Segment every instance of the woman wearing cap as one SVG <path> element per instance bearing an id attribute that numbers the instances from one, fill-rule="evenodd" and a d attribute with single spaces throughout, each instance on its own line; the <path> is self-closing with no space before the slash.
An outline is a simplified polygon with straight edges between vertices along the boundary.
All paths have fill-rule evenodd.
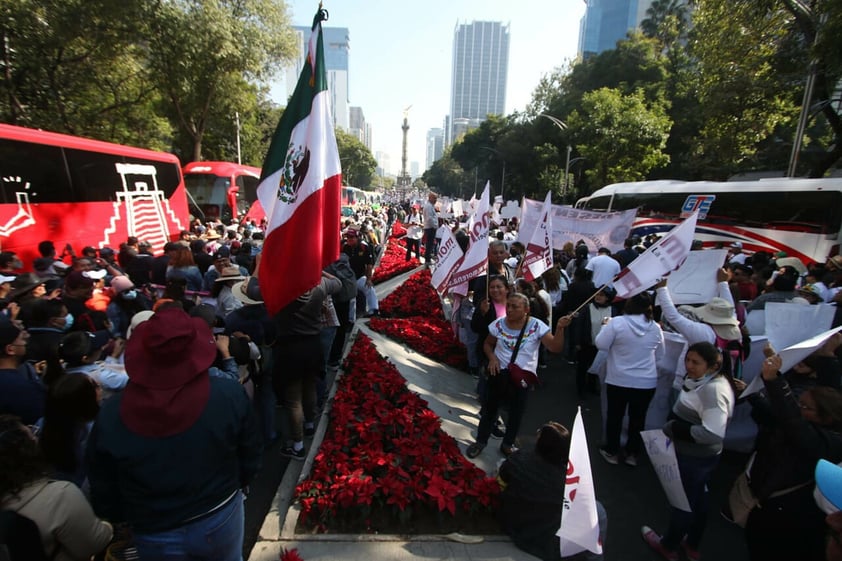
<path id="1" fill-rule="evenodd" d="M 768 561 L 799 559 L 806 561 L 823 560 L 825 533 L 822 513 L 813 499 L 813 471 L 820 458 L 835 463 L 842 461 L 842 394 L 829 387 L 812 387 L 796 398 L 785 378 L 779 374 L 783 361 L 778 354 L 764 360 L 761 371 L 766 398 L 752 400 L 752 416 L 759 426 L 755 453 L 749 464 L 745 480 L 753 496 L 760 504 L 749 511 L 745 524 L 746 536 L 750 559 Z"/>
<path id="2" fill-rule="evenodd" d="M 663 431 L 673 442 L 682 484 L 691 512 L 672 507 L 668 529 L 663 538 L 647 525 L 642 528 L 643 538 L 650 547 L 667 559 L 678 559 L 678 549 L 682 548 L 688 560 L 700 560 L 699 548 L 707 520 L 709 507 L 708 489 L 712 472 L 718 464 L 728 422 L 733 413 L 735 395 L 732 377 L 721 371 L 722 355 L 712 343 L 704 342 L 691 344 L 686 353 L 684 362 L 687 373 L 680 393 Z"/>
<path id="3" fill-rule="evenodd" d="M 605 381 L 606 401 L 605 426 L 605 441 L 600 453 L 607 463 L 619 464 L 620 440 L 623 419 L 628 410 L 628 435 L 624 456 L 625 464 L 632 466 L 637 466 L 637 457 L 642 447 L 642 441 L 639 433 L 644 429 L 646 414 L 657 385 L 657 361 L 664 355 L 664 339 L 660 326 L 653 320 L 652 298 L 645 292 L 631 297 L 625 302 L 623 315 L 612 319 L 599 331 L 594 340 L 596 348 L 607 353 L 607 361 Z"/>
<path id="4" fill-rule="evenodd" d="M 12 284 L 12 289 L 9 295 L 9 299 L 21 305 L 32 300 L 46 296 L 45 280 L 37 276 L 33 273 L 25 273 L 18 276 Z"/>
<path id="5" fill-rule="evenodd" d="M 209 324 L 199 318 L 191 318 L 182 310 L 171 307 L 162 309 L 136 327 L 126 347 L 126 368 L 131 381 L 123 392 L 104 403 L 88 442 L 88 461 L 92 503 L 99 514 L 112 521 L 130 524 L 140 559 L 163 559 L 173 555 L 196 560 L 241 561 L 243 542 L 243 490 L 257 473 L 262 445 L 254 411 L 240 383 L 207 375 L 218 351 Z"/>
<path id="6" fill-rule="evenodd" d="M 235 284 L 246 279 L 241 275 L 239 267 L 235 266 L 224 267 L 218 278 L 215 279 L 211 294 L 216 300 L 216 315 L 224 319 L 234 310 L 242 306 L 242 302 L 233 295 L 232 288 Z"/>
<path id="7" fill-rule="evenodd" d="M 0 415 L 0 506 L 34 522 L 40 535 L 43 548 L 42 557 L 57 561 L 86 561 L 104 550 L 114 534 L 111 525 L 97 517 L 83 494 L 72 482 L 49 479 L 49 468 L 40 451 L 35 437 L 17 418 L 10 415 Z M 27 554 L 26 559 L 37 558 Z"/>
<path id="8" fill-rule="evenodd" d="M 117 337 L 126 338 L 131 319 L 136 313 L 151 309 L 151 303 L 145 295 L 137 290 L 133 282 L 127 276 L 119 275 L 112 278 L 111 283 L 111 299 L 106 310 L 106 314 L 111 323 L 110 329 L 113 335 Z"/>

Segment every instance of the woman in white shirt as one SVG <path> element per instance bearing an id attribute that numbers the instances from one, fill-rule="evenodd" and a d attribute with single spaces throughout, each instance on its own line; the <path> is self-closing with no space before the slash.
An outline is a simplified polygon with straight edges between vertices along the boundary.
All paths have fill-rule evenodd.
<path id="1" fill-rule="evenodd" d="M 509 396 L 509 415 L 505 434 L 500 450 L 506 457 L 517 450 L 514 444 L 525 409 L 529 386 L 516 385 L 511 379 L 505 365 L 509 365 L 522 332 L 522 336 L 514 364 L 535 375 L 537 371 L 539 347 L 543 343 L 551 352 L 560 353 L 564 340 L 564 329 L 572 321 L 570 316 L 559 318 L 555 336 L 547 324 L 529 315 L 530 301 L 524 294 L 511 293 L 507 299 L 505 316 L 494 321 L 489 326 L 489 334 L 484 343 L 483 350 L 488 359 L 489 392 L 483 407 L 476 442 L 468 447 L 466 454 L 469 458 L 476 458 L 486 446 L 502 401 Z"/>
<path id="2" fill-rule="evenodd" d="M 627 300 L 624 309 L 624 314 L 610 320 L 600 331 L 594 341 L 597 349 L 608 353 L 605 384 L 607 404 L 605 441 L 600 453 L 609 464 L 619 464 L 620 436 L 623 418 L 628 410 L 628 437 L 624 455 L 626 465 L 635 466 L 642 444 L 640 433 L 644 428 L 646 414 L 657 385 L 657 360 L 664 355 L 664 338 L 661 328 L 653 319 L 652 301 L 648 293 L 641 293 Z"/>

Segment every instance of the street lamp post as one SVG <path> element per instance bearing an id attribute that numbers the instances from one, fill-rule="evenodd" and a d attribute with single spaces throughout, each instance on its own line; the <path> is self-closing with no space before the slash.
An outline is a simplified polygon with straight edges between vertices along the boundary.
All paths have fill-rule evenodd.
<path id="1" fill-rule="evenodd" d="M 572 146 L 568 142 L 566 153 L 566 160 L 564 178 L 562 188 L 562 199 L 565 199 L 569 184 L 569 172 L 571 161 Z M 551 121 L 558 128 L 563 131 L 568 128 L 567 124 L 556 117 L 541 112 L 538 116 L 543 117 Z"/>
<path id="2" fill-rule="evenodd" d="M 506 162 L 498 150 L 489 147 L 481 146 L 480 148 L 491 152 L 497 155 L 502 162 L 501 192 L 500 195 L 502 199 L 504 192 L 504 188 L 506 169 Z"/>

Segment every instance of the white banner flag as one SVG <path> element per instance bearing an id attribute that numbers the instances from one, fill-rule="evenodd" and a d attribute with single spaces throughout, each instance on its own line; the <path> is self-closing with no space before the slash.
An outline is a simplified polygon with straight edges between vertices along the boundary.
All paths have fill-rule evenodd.
<path id="1" fill-rule="evenodd" d="M 831 328 L 835 313 L 836 307 L 829 304 L 807 305 L 802 305 L 780 302 L 768 302 L 765 307 L 765 333 L 772 347 L 777 350 L 784 349 L 826 331 Z"/>
<path id="2" fill-rule="evenodd" d="M 561 526 L 556 534 L 560 539 L 560 557 L 570 556 L 586 550 L 598 554 L 602 554 L 602 543 L 600 538 L 595 495 L 586 435 L 580 407 L 575 418 L 571 437 L 565 486 Z"/>
<path id="3" fill-rule="evenodd" d="M 439 244 L 436 264 L 432 274 L 431 282 L 433 286 L 439 293 L 443 293 L 447 287 L 447 283 L 453 272 L 460 263 L 463 256 L 463 252 L 449 228 L 445 230 Z"/>
<path id="4" fill-rule="evenodd" d="M 476 209 L 468 224 L 468 232 L 470 239 L 470 244 L 461 261 L 448 282 L 448 287 L 455 292 L 464 296 L 467 292 L 467 284 L 471 279 L 486 273 L 488 261 L 488 237 L 491 213 L 490 198 L 490 182 L 487 182 L 479 201 Z"/>
<path id="5" fill-rule="evenodd" d="M 717 271 L 724 265 L 727 254 L 727 249 L 715 250 L 691 251 L 682 265 L 669 276 L 668 290 L 675 305 L 686 304 L 697 304 L 706 303 L 718 295 Z"/>
<path id="6" fill-rule="evenodd" d="M 552 245 L 550 236 L 552 231 L 552 211 L 551 194 L 549 191 L 546 196 L 537 226 L 532 228 L 533 233 L 526 247 L 523 263 L 523 275 L 526 280 L 531 281 L 538 277 L 553 266 Z"/>
<path id="7" fill-rule="evenodd" d="M 563 205 L 552 205 L 552 242 L 554 248 L 561 249 L 566 242 L 574 243 L 581 239 L 585 241 L 592 254 L 602 247 L 608 248 L 613 252 L 624 248 L 624 240 L 629 237 L 636 215 L 636 209 L 618 212 L 603 212 L 583 210 Z M 521 224 L 518 236 L 519 240 L 525 244 L 531 240 L 534 228 L 538 223 L 543 206 L 543 202 L 524 198 L 521 209 Z"/>
<path id="8" fill-rule="evenodd" d="M 620 273 L 614 281 L 614 287 L 619 298 L 629 298 L 649 288 L 666 275 L 680 267 L 689 254 L 695 230 L 698 215 L 696 211 L 633 261 L 624 269 Z"/>

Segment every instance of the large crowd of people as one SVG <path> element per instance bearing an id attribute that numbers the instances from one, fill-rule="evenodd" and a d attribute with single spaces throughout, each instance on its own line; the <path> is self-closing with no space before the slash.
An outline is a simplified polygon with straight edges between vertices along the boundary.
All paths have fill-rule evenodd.
<path id="1" fill-rule="evenodd" d="M 26 265 L 12 252 L 0 252 L 0 485 L 4 528 L 19 528 L 9 546 L 25 559 L 89 559 L 128 530 L 142 559 L 240 559 L 243 539 L 243 497 L 259 468 L 264 447 L 281 438 L 281 455 L 303 461 L 319 409 L 325 404 L 327 373 L 337 366 L 355 320 L 380 314 L 372 276 L 391 232 L 402 229 L 407 261 L 414 255 L 433 267 L 437 242 L 446 227 L 466 246 L 465 216 L 441 220 L 435 194 L 414 204 L 359 208 L 342 221 L 341 258 L 324 270 L 321 282 L 271 318 L 264 307 L 258 272 L 263 232 L 258 224 L 193 223 L 176 241 L 168 242 L 157 255 L 146 241 L 129 238 L 117 248 L 55 248 L 62 240 L 43 241 L 38 259 Z M 744 528 L 751 559 L 825 559 L 824 513 L 813 498 L 815 465 L 821 459 L 842 463 L 842 372 L 837 358 L 842 336 L 833 336 L 817 351 L 783 374 L 775 349 L 769 349 L 762 368 L 763 391 L 741 399 L 743 371 L 753 317 L 771 301 L 800 306 L 842 302 L 842 256 L 832 256 L 823 263 L 804 263 L 782 254 L 746 253 L 735 243 L 717 276 L 719 296 L 691 307 L 673 305 L 665 281 L 630 299 L 617 300 L 611 279 L 657 239 L 629 239 L 618 253 L 573 242 L 554 252 L 554 266 L 533 282 L 522 278 L 523 247 L 517 243 L 517 219 L 492 224 L 487 274 L 472 280 L 455 320 L 482 408 L 477 439 L 465 452 L 470 459 L 484 453 L 490 438 L 501 438 L 502 521 L 517 545 L 545 559 L 558 559 L 557 521 L 562 512 L 569 431 L 551 419 L 540 431 L 535 451 L 518 449 L 519 425 L 537 380 L 550 374 L 546 352 L 562 353 L 575 371 L 579 400 L 605 393 L 606 430 L 600 452 L 606 463 L 638 466 L 642 456 L 641 433 L 653 395 L 667 330 L 687 341 L 675 369 L 677 384 L 672 409 L 662 431 L 672 439 L 691 513 L 672 508 L 668 529 L 643 528 L 643 539 L 664 559 L 697 558 L 708 510 L 718 507 Z M 759 429 L 754 455 L 726 505 L 709 505 L 707 485 L 722 453 L 726 428 L 736 406 L 750 407 Z M 278 404 L 286 427 L 279 435 L 275 415 Z M 528 525 L 512 509 L 536 514 Z M 628 417 L 626 443 L 621 445 L 624 417 Z M 600 527 L 604 535 L 606 515 L 600 504 Z M 543 516 L 555 516 L 555 525 L 541 522 Z M 800 535 L 796 551 L 788 536 Z"/>

